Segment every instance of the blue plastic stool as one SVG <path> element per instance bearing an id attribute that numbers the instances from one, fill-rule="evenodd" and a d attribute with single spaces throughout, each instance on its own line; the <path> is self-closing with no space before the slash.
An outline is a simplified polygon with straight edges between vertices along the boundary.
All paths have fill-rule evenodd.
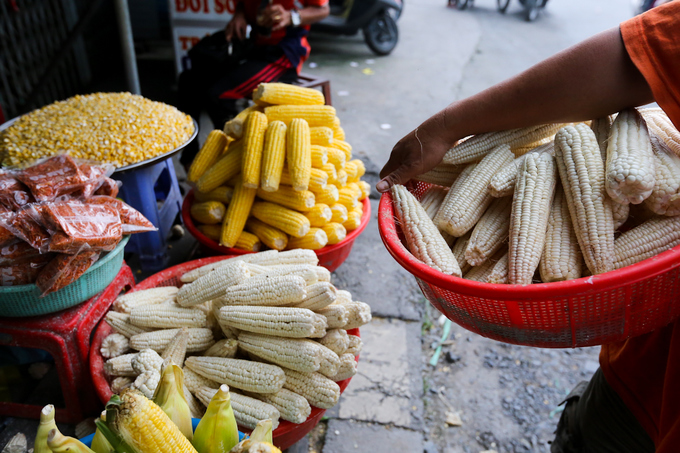
<path id="1" fill-rule="evenodd" d="M 167 247 L 167 238 L 176 218 L 181 210 L 182 198 L 172 159 L 168 158 L 160 162 L 144 167 L 123 172 L 115 172 L 112 177 L 122 182 L 119 197 L 139 211 L 157 227 L 158 231 L 132 235 L 124 251 L 136 254 L 144 271 L 157 271 L 165 268 L 168 260 Z"/>

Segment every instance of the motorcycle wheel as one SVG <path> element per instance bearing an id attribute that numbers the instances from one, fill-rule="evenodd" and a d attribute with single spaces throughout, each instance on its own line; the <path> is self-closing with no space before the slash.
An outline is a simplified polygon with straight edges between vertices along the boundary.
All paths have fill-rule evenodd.
<path id="1" fill-rule="evenodd" d="M 396 46 L 398 41 L 398 30 L 396 22 L 389 13 L 383 11 L 374 17 L 363 30 L 365 42 L 372 51 L 378 55 L 384 56 L 390 54 Z"/>
<path id="2" fill-rule="evenodd" d="M 504 14 L 509 6 L 510 0 L 497 0 L 497 5 L 498 11 Z"/>
<path id="3" fill-rule="evenodd" d="M 458 0 L 456 5 L 457 9 L 462 10 L 468 9 L 467 8 L 470 2 L 470 0 Z"/>
<path id="4" fill-rule="evenodd" d="M 538 16 L 539 7 L 538 0 L 525 0 L 525 19 L 530 22 L 535 20 Z"/>

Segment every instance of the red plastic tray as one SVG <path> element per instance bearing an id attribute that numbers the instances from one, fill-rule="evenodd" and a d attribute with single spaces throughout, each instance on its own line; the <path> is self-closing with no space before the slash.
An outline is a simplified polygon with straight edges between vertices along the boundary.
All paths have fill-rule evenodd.
<path id="1" fill-rule="evenodd" d="M 319 264 L 332 272 L 336 270 L 346 259 L 349 255 L 355 239 L 360 235 L 367 225 L 370 219 L 371 211 L 371 207 L 369 198 L 362 200 L 363 206 L 363 213 L 361 222 L 358 228 L 347 233 L 346 238 L 337 244 L 327 246 L 315 251 L 319 259 Z M 205 236 L 196 228 L 190 215 L 190 209 L 194 197 L 192 189 L 185 197 L 182 207 L 182 216 L 183 222 L 191 234 L 204 246 L 222 255 L 241 255 L 253 252 L 232 248 L 222 246 L 217 242 Z"/>
<path id="2" fill-rule="evenodd" d="M 383 194 L 380 202 L 378 220 L 381 237 L 390 254 L 408 271 L 415 276 L 422 291 L 431 304 L 451 320 L 467 329 L 489 338 L 509 343 L 539 347 L 558 348 L 592 346 L 615 342 L 646 333 L 669 324 L 680 316 L 680 246 L 638 263 L 621 269 L 593 276 L 562 282 L 520 285 L 487 284 L 446 275 L 431 268 L 415 258 L 404 245 L 400 229 L 396 227 L 391 195 Z M 430 184 L 418 182 L 409 188 L 418 198 L 429 188 Z"/>
<path id="3" fill-rule="evenodd" d="M 105 322 L 101 322 L 95 333 L 90 351 L 90 372 L 98 396 L 103 404 L 107 403 L 113 394 L 104 372 L 104 360 L 99 351 L 104 338 L 113 332 L 110 326 Z M 318 423 L 327 410 L 312 406 L 312 412 L 305 422 L 298 425 L 281 419 L 278 427 L 273 431 L 273 440 L 275 445 L 283 451 L 293 445 L 308 434 Z M 165 286 L 174 286 L 181 287 L 182 283 L 179 279 L 186 272 L 213 262 L 230 258 L 229 256 L 216 256 L 192 261 L 174 266 L 149 277 L 135 286 L 133 291 Z M 351 378 L 338 382 L 342 394 L 350 382 Z M 359 328 L 347 331 L 353 335 L 360 336 Z M 248 433 L 250 430 L 240 427 L 240 431 Z"/>

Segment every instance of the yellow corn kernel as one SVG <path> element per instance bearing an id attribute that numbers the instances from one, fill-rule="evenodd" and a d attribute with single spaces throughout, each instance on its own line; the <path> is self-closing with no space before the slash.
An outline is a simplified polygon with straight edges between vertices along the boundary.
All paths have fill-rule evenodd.
<path id="1" fill-rule="evenodd" d="M 366 170 L 365 166 L 362 160 L 358 159 L 354 159 L 349 162 L 352 162 L 357 168 L 357 178 L 361 178 L 365 174 Z"/>
<path id="2" fill-rule="evenodd" d="M 226 147 L 227 141 L 226 135 L 220 130 L 212 130 L 208 136 L 202 147 L 194 159 L 189 169 L 187 176 L 187 180 L 190 182 L 197 182 L 204 172 L 216 162 Z"/>
<path id="3" fill-rule="evenodd" d="M 313 193 L 307 190 L 301 191 L 297 191 L 292 188 L 293 187 L 281 185 L 277 191 L 273 192 L 268 192 L 258 188 L 257 196 L 264 200 L 276 203 L 294 210 L 304 212 L 311 210 L 315 204 L 315 197 Z"/>
<path id="4" fill-rule="evenodd" d="M 256 252 L 260 251 L 261 247 L 261 242 L 259 238 L 255 235 L 246 231 L 242 231 L 239 237 L 234 246 L 236 248 L 249 251 Z"/>
<path id="5" fill-rule="evenodd" d="M 314 127 L 310 128 L 310 139 L 312 145 L 330 146 L 333 141 L 333 131 L 330 127 Z"/>
<path id="6" fill-rule="evenodd" d="M 319 170 L 323 170 L 328 176 L 328 178 L 327 183 L 337 185 L 335 186 L 339 185 L 337 181 L 337 171 L 333 165 L 329 163 L 327 163 L 320 167 Z"/>
<path id="7" fill-rule="evenodd" d="M 324 165 L 328 163 L 328 155 L 327 150 L 328 148 L 316 145 L 311 145 L 311 157 L 312 167 L 321 169 Z"/>
<path id="8" fill-rule="evenodd" d="M 328 240 L 328 245 L 333 245 L 338 243 L 345 239 L 347 232 L 346 228 L 340 223 L 330 222 L 322 227 L 327 236 Z"/>
<path id="9" fill-rule="evenodd" d="M 347 174 L 347 181 L 348 183 L 353 182 L 357 182 L 359 181 L 359 177 L 357 176 L 358 172 L 357 164 L 353 161 L 347 161 L 345 164 L 344 170 Z"/>
<path id="10" fill-rule="evenodd" d="M 330 126 L 333 131 L 334 140 L 335 139 L 342 140 L 345 140 L 345 134 L 343 129 L 341 126 L 340 120 L 337 116 L 333 118 L 333 122 Z"/>
<path id="11" fill-rule="evenodd" d="M 226 183 L 240 172 L 241 168 L 243 155 L 242 150 L 229 151 L 223 156 L 210 168 L 201 176 L 197 183 L 197 191 L 206 193 L 211 191 Z"/>
<path id="12" fill-rule="evenodd" d="M 311 88 L 306 88 L 284 83 L 261 83 L 253 93 L 253 98 L 254 102 L 260 101 L 272 105 L 325 105 L 325 99 L 321 92 Z"/>
<path id="13" fill-rule="evenodd" d="M 361 191 L 361 196 L 359 197 L 359 201 L 363 201 L 365 199 L 370 196 L 371 191 L 371 187 L 370 184 L 365 181 L 360 181 L 357 183 Z"/>
<path id="14" fill-rule="evenodd" d="M 228 135 L 226 137 L 227 141 L 225 146 L 220 155 L 220 156 L 224 155 L 232 144 L 238 140 Z"/>
<path id="15" fill-rule="evenodd" d="M 341 139 L 334 139 L 332 144 L 331 146 L 338 149 L 343 151 L 345 155 L 345 159 L 346 161 L 350 161 L 352 157 L 352 146 L 347 142 Z"/>
<path id="16" fill-rule="evenodd" d="M 336 167 L 336 170 L 344 169 L 345 164 L 346 160 L 346 155 L 342 150 L 331 147 L 326 148 L 328 156 L 328 162 L 332 164 Z"/>
<path id="17" fill-rule="evenodd" d="M 255 189 L 259 186 L 262 162 L 262 158 L 264 143 L 264 138 L 267 127 L 267 117 L 262 113 L 254 111 L 247 116 L 244 126 L 244 151 L 242 165 L 243 186 L 247 188 Z"/>
<path id="18" fill-rule="evenodd" d="M 206 193 L 198 191 L 194 192 L 194 201 L 198 202 L 213 201 L 218 201 L 226 205 L 230 203 L 233 193 L 234 189 L 232 187 L 226 186 L 221 186 Z"/>
<path id="19" fill-rule="evenodd" d="M 361 223 L 362 212 L 356 210 L 352 210 L 348 212 L 348 217 L 347 221 L 343 223 L 343 225 L 347 231 L 351 231 L 358 228 Z"/>
<path id="20" fill-rule="evenodd" d="M 312 161 L 309 126 L 305 120 L 297 118 L 291 121 L 287 133 L 286 156 L 293 189 L 299 191 L 308 190 L 311 175 Z"/>
<path id="21" fill-rule="evenodd" d="M 252 207 L 252 216 L 272 226 L 281 230 L 290 235 L 298 238 L 306 235 L 310 227 L 310 222 L 304 215 L 300 213 L 271 202 L 255 202 Z"/>
<path id="22" fill-rule="evenodd" d="M 309 186 L 309 190 L 314 191 L 323 190 L 321 189 L 325 188 L 328 182 L 328 176 L 322 169 L 312 168 L 310 176 Z M 280 184 L 291 186 L 292 185 L 292 181 L 289 173 L 287 167 L 284 168 L 282 172 Z"/>
<path id="23" fill-rule="evenodd" d="M 328 244 L 328 238 L 325 231 L 320 228 L 310 228 L 309 232 L 301 238 L 292 238 L 289 240 L 287 248 L 292 249 L 301 248 L 306 249 L 317 250 L 324 247 Z"/>
<path id="24" fill-rule="evenodd" d="M 226 209 L 223 203 L 216 201 L 208 201 L 204 202 L 194 203 L 191 207 L 190 211 L 191 217 L 199 223 L 208 224 L 217 224 L 223 219 Z"/>
<path id="25" fill-rule="evenodd" d="M 224 133 L 237 139 L 242 137 L 243 133 L 243 129 L 244 123 L 247 117 L 251 112 L 255 111 L 262 112 L 263 110 L 260 106 L 256 105 L 252 105 L 243 110 L 238 114 L 231 120 L 225 123 L 224 129 Z"/>
<path id="26" fill-rule="evenodd" d="M 332 220 L 333 213 L 330 207 L 326 204 L 321 203 L 317 203 L 311 210 L 305 213 L 305 216 L 309 219 L 311 227 L 321 227 L 325 225 Z"/>
<path id="27" fill-rule="evenodd" d="M 354 209 L 359 204 L 358 200 L 358 196 L 355 191 L 348 187 L 344 187 L 339 190 L 339 195 L 338 202 L 346 206 L 350 210 Z"/>
<path id="28" fill-rule="evenodd" d="M 325 188 L 313 191 L 317 203 L 322 203 L 331 206 L 338 202 L 339 198 L 339 193 L 338 189 L 335 185 L 331 184 L 327 184 Z"/>
<path id="29" fill-rule="evenodd" d="M 333 119 L 335 116 L 335 110 L 333 107 L 324 105 L 305 106 L 287 105 L 278 105 L 265 108 L 265 114 L 270 121 L 280 120 L 289 125 L 293 119 L 303 119 L 308 123 L 310 127 L 329 126 L 333 125 Z"/>
<path id="30" fill-rule="evenodd" d="M 262 165 L 261 186 L 263 190 L 270 192 L 278 190 L 285 159 L 286 155 L 286 134 L 287 128 L 285 124 L 279 121 L 274 121 L 269 124 L 266 130 L 262 160 Z"/>
<path id="31" fill-rule="evenodd" d="M 288 241 L 288 237 L 284 232 L 265 223 L 255 218 L 252 217 L 247 220 L 245 228 L 251 233 L 255 234 L 265 245 L 272 249 L 281 251 L 286 248 Z"/>
<path id="32" fill-rule="evenodd" d="M 331 206 L 332 215 L 331 222 L 343 224 L 348 220 L 348 210 L 346 206 L 339 203 L 337 203 Z"/>
<path id="33" fill-rule="evenodd" d="M 219 242 L 221 235 L 222 228 L 221 225 L 197 225 L 197 229 L 204 235 L 210 239 Z"/>
<path id="34" fill-rule="evenodd" d="M 336 171 L 336 181 L 338 186 L 341 187 L 345 186 L 347 184 L 348 178 L 347 172 L 343 169 L 340 169 Z"/>
<path id="35" fill-rule="evenodd" d="M 244 228 L 247 219 L 253 205 L 257 190 L 244 187 L 241 183 L 241 178 L 239 177 L 236 182 L 234 194 L 231 202 L 224 217 L 220 243 L 224 246 L 229 247 L 233 247 L 236 243 L 240 235 Z"/>

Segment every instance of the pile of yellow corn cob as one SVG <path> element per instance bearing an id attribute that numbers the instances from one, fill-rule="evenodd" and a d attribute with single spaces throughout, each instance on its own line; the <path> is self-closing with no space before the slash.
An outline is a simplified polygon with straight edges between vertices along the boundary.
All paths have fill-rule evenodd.
<path id="1" fill-rule="evenodd" d="M 345 139 L 345 135 L 333 107 L 324 105 L 324 95 L 316 90 L 278 83 L 260 84 L 252 96 L 256 104 L 244 110 L 225 125 L 224 132 L 213 129 L 190 167 L 187 178 L 196 188 L 191 214 L 203 234 L 225 246 L 258 252 L 264 246 L 276 250 L 300 248 L 316 250 L 342 241 L 348 232 L 359 227 L 363 211 L 362 201 L 370 194 L 370 185 L 359 179 L 366 173 L 363 161 L 352 158 L 352 147 Z"/>
<path id="2" fill-rule="evenodd" d="M 448 151 L 441 165 L 416 179 L 433 184 L 418 200 L 403 186 L 392 187 L 394 208 L 408 247 L 416 258 L 443 273 L 481 282 L 519 284 L 562 281 L 607 272 L 642 261 L 680 244 L 680 134 L 661 109 L 628 109 L 617 115 L 577 124 L 552 124 L 523 129 L 482 134 L 464 140 Z"/>
<path id="3" fill-rule="evenodd" d="M 355 358 L 361 350 L 361 339 L 346 332 L 370 321 L 372 312 L 366 303 L 353 301 L 350 292 L 336 289 L 330 282 L 330 272 L 318 265 L 318 259 L 314 251 L 298 249 L 282 252 L 271 250 L 224 260 L 191 271 L 181 276 L 182 288 L 160 287 L 119 296 L 105 319 L 115 332 L 103 341 L 101 352 L 106 359 L 105 369 L 115 393 L 128 386 L 138 389 L 148 396 L 153 394 L 160 378 L 160 369 L 166 359 L 184 367 L 185 395 L 195 417 L 199 417 L 221 383 L 233 389 L 231 401 L 239 425 L 253 429 L 258 420 L 271 419 L 276 428 L 279 418 L 300 424 L 310 415 L 311 405 L 326 409 L 337 403 L 340 392 L 337 382 L 354 376 L 357 365 Z"/>

